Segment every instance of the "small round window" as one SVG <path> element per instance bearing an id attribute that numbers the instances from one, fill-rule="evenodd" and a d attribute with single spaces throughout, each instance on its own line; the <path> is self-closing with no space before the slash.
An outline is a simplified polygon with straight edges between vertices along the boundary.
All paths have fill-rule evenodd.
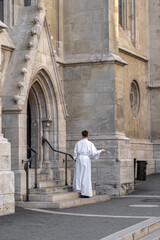
<path id="1" fill-rule="evenodd" d="M 138 84 L 135 80 L 131 83 L 130 96 L 130 104 L 132 113 L 134 116 L 138 116 L 137 115 L 139 111 L 140 105 L 140 93 Z"/>

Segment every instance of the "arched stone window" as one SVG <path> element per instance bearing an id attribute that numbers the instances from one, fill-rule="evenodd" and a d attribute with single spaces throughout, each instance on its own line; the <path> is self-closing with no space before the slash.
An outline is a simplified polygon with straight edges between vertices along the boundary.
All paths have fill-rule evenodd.
<path id="1" fill-rule="evenodd" d="M 7 26 L 11 26 L 14 25 L 14 0 L 0 0 L 0 20 L 6 24 Z"/>
<path id="2" fill-rule="evenodd" d="M 31 0 L 25 0 L 24 2 L 24 6 L 31 6 Z"/>
<path id="3" fill-rule="evenodd" d="M 37 5 L 37 2 L 39 1 L 35 0 L 24 0 L 24 6 L 33 6 Z"/>
<path id="4" fill-rule="evenodd" d="M 3 23 L 4 21 L 4 4 L 3 0 L 0 0 L 0 19 Z"/>
<path id="5" fill-rule="evenodd" d="M 12 0 L 12 25 L 14 25 L 14 12 L 15 14 L 14 9 L 14 0 Z"/>
<path id="6" fill-rule="evenodd" d="M 122 0 L 119 0 L 119 23 L 122 27 L 122 13 L 123 15 L 122 10 Z"/>
<path id="7" fill-rule="evenodd" d="M 119 23 L 120 25 L 126 33 L 130 38 L 133 43 L 135 42 L 135 0 L 119 0 Z"/>
<path id="8" fill-rule="evenodd" d="M 133 80 L 131 84 L 130 93 L 130 103 L 132 114 L 135 116 L 137 116 L 138 113 L 140 108 L 140 92 L 139 87 L 137 81 Z"/>

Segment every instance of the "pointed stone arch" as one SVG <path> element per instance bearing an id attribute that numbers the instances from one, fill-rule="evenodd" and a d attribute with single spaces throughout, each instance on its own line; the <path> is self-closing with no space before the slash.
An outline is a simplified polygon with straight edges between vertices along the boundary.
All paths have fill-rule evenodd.
<path id="1" fill-rule="evenodd" d="M 53 177 L 59 175 L 64 172 L 64 166 L 63 159 L 59 155 L 55 154 L 46 146 L 42 146 L 42 137 L 45 136 L 49 140 L 51 144 L 55 149 L 59 149 L 66 152 L 66 121 L 64 114 L 62 103 L 58 88 L 55 81 L 55 76 L 50 74 L 49 71 L 42 67 L 36 71 L 36 72 L 30 80 L 28 89 L 29 90 L 25 89 L 26 92 L 24 104 L 22 109 L 18 111 L 13 109 L 12 111 L 7 111 L 3 112 L 3 133 L 8 139 L 11 143 L 12 159 L 11 165 L 15 175 L 16 182 L 15 186 L 16 190 L 16 199 L 18 200 L 22 199 L 25 194 L 25 177 L 24 166 L 21 159 L 26 160 L 27 158 L 27 109 L 28 103 L 30 104 L 31 120 L 31 147 L 35 149 L 38 153 L 38 173 L 44 172 L 53 174 Z M 34 169 L 30 169 L 30 178 L 29 180 L 30 184 L 30 188 L 34 188 Z M 33 161 L 31 168 L 34 168 L 34 162 Z"/>
<path id="2" fill-rule="evenodd" d="M 45 69 L 40 69 L 34 77 L 30 84 L 30 87 L 28 93 L 28 97 L 27 101 L 30 106 L 31 114 L 31 147 L 35 149 L 38 153 L 39 164 L 37 166 L 42 167 L 45 160 L 52 162 L 54 157 L 52 153 L 46 153 L 42 151 L 48 151 L 48 149 L 42 149 L 41 141 L 43 136 L 47 138 L 54 147 L 58 149 L 59 148 L 58 133 L 59 133 L 58 126 L 58 102 L 56 94 L 51 78 Z M 46 154 L 48 159 L 43 159 L 46 158 L 45 154 Z"/>

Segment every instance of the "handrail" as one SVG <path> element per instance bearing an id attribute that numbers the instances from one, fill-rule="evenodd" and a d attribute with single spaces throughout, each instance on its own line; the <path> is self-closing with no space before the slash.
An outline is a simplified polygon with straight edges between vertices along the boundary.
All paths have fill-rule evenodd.
<path id="1" fill-rule="evenodd" d="M 26 161 L 22 160 L 22 163 L 26 163 L 24 165 L 24 169 L 26 173 L 26 201 L 29 201 L 29 162 L 30 164 L 35 157 L 35 188 L 37 188 L 37 152 L 32 148 L 27 145 L 28 150 L 29 149 L 33 152 L 35 153 L 27 160 Z"/>
<path id="2" fill-rule="evenodd" d="M 68 185 L 67 180 L 67 156 L 68 156 L 73 160 L 75 161 L 72 155 L 68 153 L 57 150 L 54 149 L 51 145 L 47 139 L 43 138 L 42 139 L 42 145 L 46 142 L 48 144 L 52 151 L 56 152 L 60 154 L 64 154 L 65 156 L 65 185 Z"/>
<path id="3" fill-rule="evenodd" d="M 28 150 L 29 149 L 35 153 L 37 153 L 35 150 L 27 145 Z"/>
<path id="4" fill-rule="evenodd" d="M 68 155 L 69 156 L 75 161 L 72 155 L 68 153 L 57 150 L 54 149 L 51 145 L 47 139 L 43 138 L 42 139 L 42 144 L 44 144 L 44 142 L 48 142 L 47 143 L 53 151 L 58 153 Z"/>

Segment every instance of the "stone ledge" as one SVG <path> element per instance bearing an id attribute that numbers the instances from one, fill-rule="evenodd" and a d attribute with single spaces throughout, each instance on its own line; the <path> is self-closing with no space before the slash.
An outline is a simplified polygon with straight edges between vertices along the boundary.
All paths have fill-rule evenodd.
<path id="1" fill-rule="evenodd" d="M 150 234 L 149 235 L 142 238 L 140 239 L 143 240 L 160 240 L 160 230 L 158 230 Z"/>
<path id="2" fill-rule="evenodd" d="M 96 54 L 98 55 L 83 54 L 71 55 L 67 56 L 66 60 L 62 60 L 58 58 L 56 59 L 57 63 L 63 66 L 77 65 L 96 64 L 104 64 L 102 63 L 117 64 L 123 66 L 127 65 L 127 63 L 119 56 L 111 53 L 109 54 Z"/>
<path id="3" fill-rule="evenodd" d="M 125 136 L 126 135 L 120 134 L 111 134 L 105 135 L 93 134 L 95 135 L 91 135 L 89 136 L 91 140 L 127 140 L 125 141 L 131 140 Z M 82 135 L 72 134 L 68 134 L 67 137 L 67 141 L 76 141 L 80 140 L 81 136 Z"/>
<path id="4" fill-rule="evenodd" d="M 148 58 L 142 55 L 138 54 L 137 53 L 127 49 L 121 46 L 119 46 L 119 51 L 130 56 L 138 59 L 145 62 L 148 62 L 150 60 Z"/>
<path id="5" fill-rule="evenodd" d="M 105 238 L 101 239 L 102 240 L 111 240 L 115 239 L 122 240 L 135 240 L 144 237 L 153 232 L 159 229 L 160 227 L 160 218 L 153 218 L 148 220 L 147 220 L 133 226 L 127 228 L 109 236 Z"/>
<path id="6" fill-rule="evenodd" d="M 100 195 L 98 196 L 94 196 L 90 198 L 79 198 L 75 199 L 67 200 L 56 202 L 16 202 L 16 206 L 24 208 L 60 208 L 58 209 L 69 208 L 79 206 L 101 202 L 106 201 L 110 199 L 110 197 L 106 195 Z"/>
<path id="7" fill-rule="evenodd" d="M 8 28 L 1 20 L 0 22 L 0 32 L 4 29 L 8 29 Z"/>

